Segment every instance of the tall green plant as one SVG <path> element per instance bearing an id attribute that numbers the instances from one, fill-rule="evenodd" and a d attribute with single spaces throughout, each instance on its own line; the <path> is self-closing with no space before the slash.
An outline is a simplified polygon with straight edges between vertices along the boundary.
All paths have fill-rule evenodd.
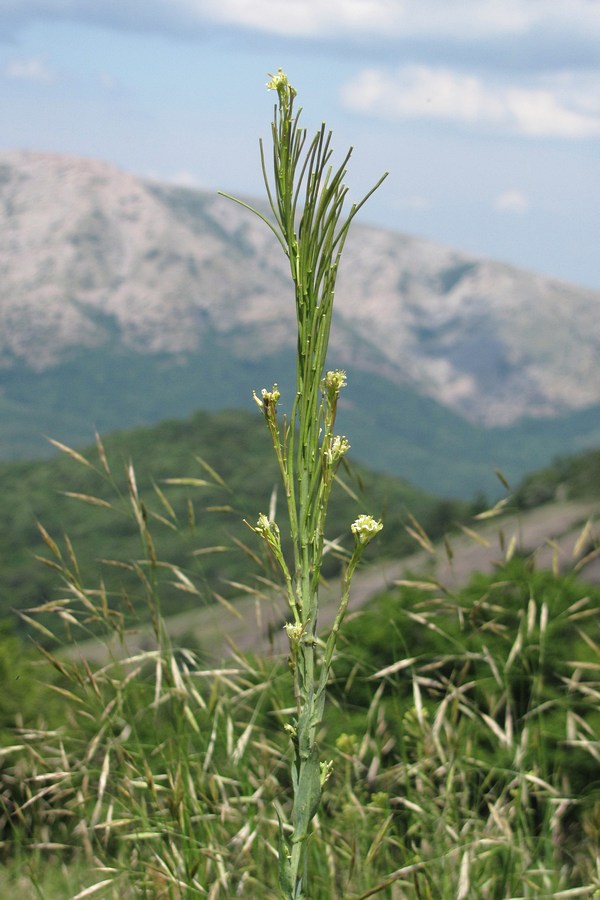
<path id="1" fill-rule="evenodd" d="M 346 437 L 334 433 L 339 393 L 346 384 L 346 374 L 342 370 L 325 371 L 338 267 L 350 225 L 360 207 L 385 179 L 385 175 L 347 215 L 343 212 L 347 189 L 343 182 L 351 148 L 337 170 L 331 166 L 331 134 L 323 125 L 308 144 L 306 130 L 299 125 L 300 111 L 294 112 L 296 92 L 281 69 L 266 86 L 278 94 L 272 126 L 273 158 L 273 179 L 271 184 L 262 141 L 260 146 L 263 175 L 274 222 L 249 206 L 273 231 L 289 261 L 294 288 L 297 322 L 296 392 L 290 417 L 279 420 L 277 408 L 280 395 L 276 385 L 254 397 L 264 416 L 276 454 L 287 501 L 293 547 L 293 564 L 288 564 L 282 551 L 279 528 L 274 519 L 261 514 L 254 529 L 270 549 L 284 577 L 291 619 L 285 626 L 290 644 L 290 662 L 296 702 L 295 718 L 286 726 L 293 744 L 291 841 L 285 840 L 283 823 L 280 828 L 280 890 L 286 898 L 306 897 L 308 874 L 306 849 L 312 820 L 319 807 L 322 787 L 331 772 L 331 763 L 322 760 L 316 736 L 323 715 L 327 686 L 339 630 L 347 608 L 352 576 L 367 544 L 383 526 L 369 515 L 360 515 L 351 527 L 355 542 L 343 575 L 340 602 L 332 629 L 324 642 L 318 640 L 319 587 L 324 550 L 328 503 L 337 470 L 350 445 Z"/>

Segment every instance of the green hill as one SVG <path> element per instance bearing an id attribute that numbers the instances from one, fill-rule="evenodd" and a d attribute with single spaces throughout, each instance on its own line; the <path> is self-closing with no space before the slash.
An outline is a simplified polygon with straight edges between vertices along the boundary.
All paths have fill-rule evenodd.
<path id="1" fill-rule="evenodd" d="M 151 426 L 162 419 L 167 409 L 171 417 L 188 417 L 197 409 L 212 411 L 238 407 L 254 410 L 250 391 L 278 383 L 282 391 L 282 405 L 293 396 L 292 356 L 285 352 L 262 361 L 241 363 L 232 357 L 226 345 L 214 338 L 201 353 L 180 366 L 167 356 L 161 359 L 125 351 L 89 351 L 47 371 L 42 378 L 23 367 L 2 373 L 4 395 L 0 397 L 0 459 L 50 456 L 54 449 L 42 437 L 47 434 L 73 447 L 86 446 L 95 427 L 103 435 L 121 427 Z M 399 387 L 382 377 L 352 370 L 339 415 L 339 427 L 351 440 L 354 458 L 372 469 L 396 475 L 435 495 L 470 499 L 480 491 L 492 497 L 499 491 L 494 469 L 499 468 L 515 484 L 527 473 L 547 465 L 555 457 L 600 445 L 600 406 L 552 419 L 528 419 L 510 427 L 488 428 L 467 421 L 451 410 L 407 387 Z"/>
<path id="2" fill-rule="evenodd" d="M 552 464 L 530 474 L 524 478 L 515 496 L 516 501 L 521 508 L 531 508 L 556 499 L 577 499 L 588 500 L 600 497 L 600 450 L 591 450 L 580 454 L 556 457 Z"/>
<path id="3" fill-rule="evenodd" d="M 4 550 L 0 569 L 0 614 L 38 605 L 61 596 L 61 579 L 55 570 L 34 560 L 35 554 L 53 559 L 35 524 L 39 521 L 61 548 L 64 559 L 74 568 L 64 536 L 68 534 L 78 564 L 88 580 L 102 580 L 108 592 L 127 590 L 126 602 L 141 605 L 144 601 L 131 570 L 100 561 L 114 560 L 129 564 L 143 554 L 128 491 L 127 469 L 131 461 L 158 559 L 178 567 L 199 586 L 200 596 L 175 587 L 172 571 L 162 570 L 163 613 L 172 614 L 213 600 L 215 592 L 228 597 L 240 591 L 229 582 L 250 582 L 260 573 L 250 555 L 239 546 L 241 541 L 254 553 L 260 552 L 259 543 L 243 521 L 255 522 L 259 512 L 268 511 L 273 488 L 278 484 L 278 475 L 264 422 L 258 415 L 235 412 L 199 413 L 188 419 L 110 435 L 103 443 L 111 475 L 104 468 L 96 446 L 81 453 L 88 465 L 64 453 L 50 460 L 0 464 L 0 545 Z M 437 499 L 395 477 L 379 475 L 358 466 L 341 475 L 353 495 L 340 487 L 333 494 L 330 518 L 330 538 L 348 535 L 351 522 L 364 510 L 382 517 L 386 524 L 377 552 L 395 557 L 413 546 L 404 527 L 410 510 L 435 535 L 452 520 L 465 514 L 465 505 Z M 338 565 L 332 553 L 325 570 L 333 573 Z M 279 504 L 278 521 L 283 520 L 283 504 Z M 206 548 L 220 548 L 206 554 Z"/>

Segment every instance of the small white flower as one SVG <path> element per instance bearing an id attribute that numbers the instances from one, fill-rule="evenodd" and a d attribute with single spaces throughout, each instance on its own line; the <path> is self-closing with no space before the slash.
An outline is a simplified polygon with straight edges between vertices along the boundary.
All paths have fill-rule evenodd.
<path id="1" fill-rule="evenodd" d="M 330 464 L 334 464 L 346 454 L 350 448 L 350 444 L 345 436 L 336 435 L 332 439 L 330 447 L 327 453 L 327 458 Z"/>
<path id="2" fill-rule="evenodd" d="M 266 84 L 267 90 L 278 90 L 287 87 L 288 83 L 288 79 L 286 75 L 280 67 L 276 75 L 271 75 L 271 80 Z"/>
<path id="3" fill-rule="evenodd" d="M 291 643 L 298 643 L 302 637 L 303 631 L 303 626 L 300 624 L 288 622 L 283 626 Z"/>
<path id="4" fill-rule="evenodd" d="M 268 89 L 277 91 L 281 103 L 289 109 L 290 100 L 296 96 L 296 91 L 289 82 L 288 77 L 280 67 L 276 75 L 270 74 L 271 79 L 266 85 Z"/>
<path id="5" fill-rule="evenodd" d="M 258 518 L 257 523 L 255 527 L 256 532 L 264 536 L 268 536 L 271 532 L 272 524 L 268 517 L 263 513 L 261 513 Z"/>
<path id="6" fill-rule="evenodd" d="M 382 522 L 375 520 L 372 516 L 363 514 L 358 517 L 351 527 L 353 533 L 357 542 L 362 545 L 368 544 L 376 534 L 382 530 L 383 526 Z"/>
<path id="7" fill-rule="evenodd" d="M 322 384 L 322 389 L 326 392 L 337 396 L 342 388 L 347 385 L 347 378 L 345 370 L 331 370 L 326 372 Z"/>

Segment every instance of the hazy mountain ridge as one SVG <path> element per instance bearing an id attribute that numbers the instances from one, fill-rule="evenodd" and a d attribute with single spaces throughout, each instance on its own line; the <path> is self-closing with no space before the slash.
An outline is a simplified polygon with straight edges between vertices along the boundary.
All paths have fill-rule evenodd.
<path id="1" fill-rule="evenodd" d="M 73 353 L 118 345 L 143 354 L 167 354 L 182 363 L 216 338 L 226 344 L 233 361 L 263 360 L 295 345 L 294 316 L 286 259 L 266 225 L 237 205 L 210 193 L 146 182 L 101 162 L 28 151 L 0 153 L 0 369 L 8 370 L 18 365 L 43 373 Z M 332 333 L 332 357 L 337 365 L 377 374 L 394 384 L 411 386 L 476 423 L 505 425 L 525 416 L 554 415 L 600 402 L 600 294 L 494 262 L 472 258 L 431 242 L 355 223 L 348 241 L 337 290 L 337 324 Z"/>

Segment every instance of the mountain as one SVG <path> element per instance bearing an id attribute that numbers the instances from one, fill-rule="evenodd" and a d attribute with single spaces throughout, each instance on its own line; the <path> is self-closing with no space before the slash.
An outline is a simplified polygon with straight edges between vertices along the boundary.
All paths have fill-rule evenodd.
<path id="1" fill-rule="evenodd" d="M 141 180 L 104 163 L 29 150 L 0 153 L 0 455 L 30 457 L 42 452 L 41 432 L 78 445 L 87 442 L 94 426 L 103 431 L 190 413 L 196 408 L 217 409 L 251 404 L 251 391 L 278 382 L 287 401 L 292 397 L 295 323 L 286 259 L 268 228 L 247 210 L 215 194 Z M 406 475 L 435 492 L 463 495 L 492 486 L 494 465 L 515 477 L 550 460 L 551 455 L 600 443 L 600 294 L 490 261 L 473 258 L 428 241 L 356 224 L 351 230 L 339 279 L 330 364 L 349 370 L 349 384 L 341 416 L 357 455 L 373 466 Z"/>

